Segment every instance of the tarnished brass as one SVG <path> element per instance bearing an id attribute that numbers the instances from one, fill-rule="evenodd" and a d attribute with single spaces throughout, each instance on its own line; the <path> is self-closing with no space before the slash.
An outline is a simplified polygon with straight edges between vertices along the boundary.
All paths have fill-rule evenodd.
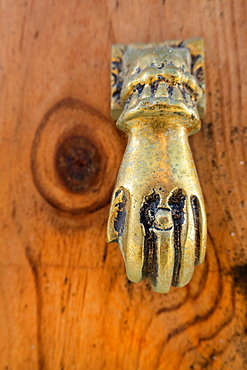
<path id="1" fill-rule="evenodd" d="M 128 134 L 128 145 L 119 172 L 112 200 L 108 223 L 107 242 L 118 242 L 125 261 L 128 278 L 135 283 L 147 278 L 155 291 L 165 293 L 173 286 L 182 287 L 190 281 L 195 266 L 204 260 L 206 244 L 206 218 L 202 193 L 187 137 L 197 132 L 200 128 L 205 106 L 204 55 L 202 39 L 191 39 L 186 41 L 171 41 L 154 44 L 113 45 L 112 50 L 112 97 L 111 106 L 113 119 L 118 119 L 117 126 Z"/>

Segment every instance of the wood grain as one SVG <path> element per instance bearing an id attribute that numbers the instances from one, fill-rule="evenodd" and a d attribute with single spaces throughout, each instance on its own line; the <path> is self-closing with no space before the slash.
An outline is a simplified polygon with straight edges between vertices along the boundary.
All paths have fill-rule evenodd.
<path id="1" fill-rule="evenodd" d="M 1 1 L 1 54 L 0 65 L 1 91 L 0 100 L 1 122 L 1 204 L 0 353 L 0 369 L 10 370 L 49 369 L 55 370 L 92 369 L 212 369 L 235 370 L 247 368 L 247 305 L 246 193 L 247 93 L 247 25 L 245 0 L 159 0 L 125 0 L 69 1 L 35 0 L 19 1 Z M 154 293 L 145 281 L 136 285 L 127 281 L 122 258 L 116 244 L 105 244 L 105 232 L 111 192 L 126 141 L 110 119 L 110 48 L 112 43 L 155 42 L 171 39 L 184 39 L 201 36 L 205 38 L 207 89 L 207 114 L 200 132 L 192 137 L 190 141 L 204 194 L 208 218 L 208 249 L 205 263 L 197 267 L 192 282 L 184 288 L 172 288 L 168 295 Z M 54 170 L 55 150 L 63 138 L 75 137 L 79 131 L 79 136 L 86 137 L 101 155 L 96 174 L 85 193 L 78 193 L 68 188 Z M 37 136 L 47 114 L 63 100 L 74 99 L 87 109 L 78 110 L 63 106 L 65 116 L 57 114 L 49 124 L 47 137 L 42 137 L 44 145 L 44 162 L 33 155 Z M 91 193 L 93 185 L 96 189 L 94 198 Z M 72 210 L 77 201 L 80 209 Z M 42 175 L 49 183 L 44 184 Z M 60 122 L 64 128 L 59 131 Z"/>

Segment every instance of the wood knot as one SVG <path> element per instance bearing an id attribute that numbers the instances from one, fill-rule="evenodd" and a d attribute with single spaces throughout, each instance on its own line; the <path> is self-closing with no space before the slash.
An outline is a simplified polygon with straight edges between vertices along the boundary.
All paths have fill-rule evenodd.
<path id="1" fill-rule="evenodd" d="M 91 212 L 101 208 L 108 204 L 114 184 L 124 149 L 124 143 L 114 125 L 93 108 L 76 99 L 69 98 L 59 102 L 46 113 L 38 128 L 34 139 L 31 158 L 34 183 L 42 196 L 51 204 L 60 210 L 72 213 L 80 213 Z"/>
<path id="2" fill-rule="evenodd" d="M 75 137 L 71 137 L 64 141 L 57 151 L 55 159 L 55 165 L 59 174 L 61 177 L 61 179 L 67 188 L 74 192 L 80 192 L 84 191 L 88 188 L 97 180 L 97 176 L 99 172 L 100 166 L 100 155 L 93 143 L 89 141 L 86 138 L 79 136 Z"/>

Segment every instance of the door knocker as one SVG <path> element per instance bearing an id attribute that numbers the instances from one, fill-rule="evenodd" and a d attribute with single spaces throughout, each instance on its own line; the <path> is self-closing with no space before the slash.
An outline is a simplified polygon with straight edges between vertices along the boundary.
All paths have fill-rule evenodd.
<path id="1" fill-rule="evenodd" d="M 121 165 L 113 194 L 108 223 L 107 238 L 108 242 L 117 242 L 123 255 L 129 280 L 137 282 L 147 278 L 156 292 L 167 293 L 171 286 L 182 287 L 190 281 L 195 267 L 204 260 L 206 244 L 206 217 L 202 193 L 187 137 L 197 132 L 201 126 L 200 118 L 204 116 L 205 102 L 204 55 L 202 39 L 191 39 L 186 41 L 172 41 L 150 44 L 131 44 L 127 45 L 117 44 L 112 47 L 112 70 L 111 107 L 113 119 L 117 119 L 117 127 L 128 133 L 128 144 Z"/>

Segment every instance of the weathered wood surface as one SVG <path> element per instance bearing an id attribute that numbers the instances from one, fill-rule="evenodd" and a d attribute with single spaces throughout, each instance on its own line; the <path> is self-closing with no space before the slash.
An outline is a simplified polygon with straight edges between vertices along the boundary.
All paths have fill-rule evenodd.
<path id="1" fill-rule="evenodd" d="M 247 369 L 246 314 L 247 284 L 246 215 L 247 63 L 246 0 L 200 0 L 87 1 L 9 0 L 1 2 L 1 54 L 0 65 L 1 87 L 0 104 L 1 120 L 1 240 L 0 369 L 10 370 L 43 369 L 61 370 L 84 369 Z M 195 37 L 205 37 L 207 77 L 207 114 L 201 131 L 190 139 L 203 190 L 208 216 L 208 247 L 206 263 L 196 268 L 192 282 L 183 289 L 174 288 L 166 295 L 154 293 L 145 282 L 135 285 L 127 282 L 122 257 L 116 244 L 105 244 L 105 232 L 111 192 L 125 144 L 125 137 L 118 132 L 109 117 L 110 88 L 109 83 L 110 59 L 110 47 L 112 43 L 149 42 Z"/>

